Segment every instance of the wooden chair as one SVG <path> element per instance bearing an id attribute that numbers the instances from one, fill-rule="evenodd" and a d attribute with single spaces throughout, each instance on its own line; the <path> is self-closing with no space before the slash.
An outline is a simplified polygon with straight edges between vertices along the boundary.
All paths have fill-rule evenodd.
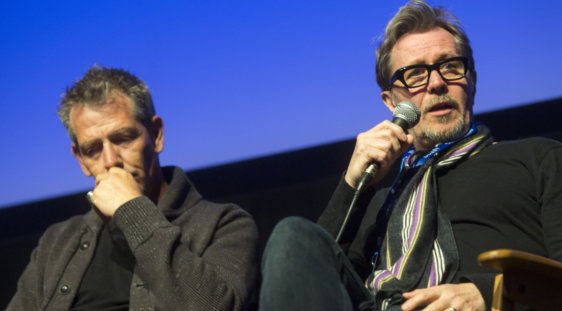
<path id="1" fill-rule="evenodd" d="M 535 310 L 562 310 L 562 263 L 557 261 L 540 256 L 520 251 L 504 249 L 499 249 L 482 253 L 477 257 L 480 265 L 497 269 L 502 271 L 502 274 L 497 275 L 495 281 L 492 307 L 492 311 L 512 311 L 516 302 L 529 307 Z"/>

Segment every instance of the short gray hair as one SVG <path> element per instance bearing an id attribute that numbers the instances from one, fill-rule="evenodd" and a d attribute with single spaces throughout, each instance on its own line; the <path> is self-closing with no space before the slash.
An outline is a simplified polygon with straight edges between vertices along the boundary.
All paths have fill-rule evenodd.
<path id="1" fill-rule="evenodd" d="M 433 8 L 421 0 L 416 0 L 408 2 L 405 6 L 400 8 L 396 15 L 389 22 L 385 30 L 384 39 L 377 49 L 376 54 L 376 81 L 383 91 L 391 89 L 390 80 L 392 74 L 390 66 L 391 56 L 391 51 L 398 40 L 404 35 L 410 33 L 422 33 L 438 27 L 442 28 L 452 34 L 455 40 L 458 52 L 469 59 L 469 69 L 474 71 L 474 61 L 469 40 L 463 29 L 459 20 L 452 14 L 442 7 L 437 7 Z"/>
<path id="2" fill-rule="evenodd" d="M 122 69 L 106 68 L 96 65 L 94 65 L 82 78 L 67 89 L 58 107 L 58 115 L 73 142 L 77 143 L 77 139 L 70 120 L 70 112 L 72 108 L 80 105 L 95 106 L 100 106 L 106 104 L 109 99 L 116 94 L 121 93 L 126 96 L 131 100 L 133 113 L 137 121 L 150 130 L 152 122 L 152 118 L 155 114 L 152 98 L 150 92 L 144 82 L 134 75 Z"/>

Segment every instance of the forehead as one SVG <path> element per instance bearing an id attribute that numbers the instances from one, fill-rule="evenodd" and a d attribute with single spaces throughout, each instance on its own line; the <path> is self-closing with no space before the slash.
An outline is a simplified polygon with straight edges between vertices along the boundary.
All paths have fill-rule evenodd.
<path id="1" fill-rule="evenodd" d="M 430 64 L 447 57 L 458 56 L 456 44 L 454 36 L 443 28 L 435 28 L 429 31 L 421 33 L 409 33 L 404 35 L 397 41 L 392 50 L 391 59 L 391 67 L 393 71 L 405 66 L 416 64 Z"/>
<path id="2" fill-rule="evenodd" d="M 92 136 L 101 136 L 122 127 L 128 127 L 136 125 L 137 122 L 134 116 L 130 99 L 126 95 L 119 94 L 112 97 L 103 103 L 96 105 L 79 104 L 72 108 L 70 112 L 70 121 L 78 141 L 93 138 Z"/>

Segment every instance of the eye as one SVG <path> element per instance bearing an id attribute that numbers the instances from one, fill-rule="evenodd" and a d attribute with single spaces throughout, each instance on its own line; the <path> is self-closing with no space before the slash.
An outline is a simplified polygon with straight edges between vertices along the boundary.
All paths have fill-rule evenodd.
<path id="1" fill-rule="evenodd" d="M 88 144 L 90 145 L 82 146 L 80 148 L 80 152 L 83 156 L 90 157 L 90 158 L 95 156 L 100 153 L 102 149 L 102 145 L 100 144 Z"/>
<path id="2" fill-rule="evenodd" d="M 415 68 L 409 71 L 408 72 L 408 77 L 415 77 L 425 75 L 426 69 L 424 68 Z"/>
<path id="3" fill-rule="evenodd" d="M 119 144 L 131 142 L 133 139 L 134 141 L 134 137 L 127 135 L 118 135 L 120 136 L 116 137 L 113 139 L 112 140 L 114 143 Z"/>
<path id="4" fill-rule="evenodd" d="M 446 63 L 441 66 L 441 70 L 452 72 L 457 72 L 462 70 L 463 68 L 463 63 L 458 61 L 451 61 Z"/>
<path id="5" fill-rule="evenodd" d="M 406 71 L 404 75 L 404 79 L 407 85 L 412 86 L 416 86 L 424 82 L 427 77 L 427 69 L 424 67 L 415 67 Z"/>
<path id="6" fill-rule="evenodd" d="M 131 129 L 133 130 L 128 130 L 121 132 L 115 134 L 110 137 L 110 140 L 115 144 L 127 144 L 133 141 L 137 138 L 138 138 L 140 134 L 137 130 Z"/>

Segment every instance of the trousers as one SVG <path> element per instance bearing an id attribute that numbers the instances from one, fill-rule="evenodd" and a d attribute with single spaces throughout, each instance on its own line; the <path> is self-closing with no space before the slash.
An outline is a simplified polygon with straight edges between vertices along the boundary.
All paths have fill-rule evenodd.
<path id="1" fill-rule="evenodd" d="M 320 226 L 310 221 L 300 217 L 288 217 L 279 222 L 274 229 L 266 245 L 262 259 L 262 284 L 260 292 L 259 309 L 266 311 L 296 310 L 321 311 L 339 311 L 372 310 L 374 305 L 372 296 L 363 283 L 344 252 L 329 233 Z"/>

